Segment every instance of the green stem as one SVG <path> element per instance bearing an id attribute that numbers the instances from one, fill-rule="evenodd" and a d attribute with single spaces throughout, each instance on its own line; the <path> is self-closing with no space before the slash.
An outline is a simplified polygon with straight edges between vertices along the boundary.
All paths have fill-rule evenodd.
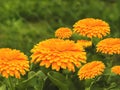
<path id="1" fill-rule="evenodd" d="M 14 84 L 12 81 L 11 77 L 10 76 L 7 80 L 10 88 L 10 90 L 15 90 L 15 88 L 13 84 Z"/>
<path id="2" fill-rule="evenodd" d="M 95 82 L 100 80 L 101 77 L 97 77 L 91 80 L 89 85 L 86 86 L 85 90 L 91 90 L 91 88 Z"/>
<path id="3" fill-rule="evenodd" d="M 110 68 L 115 64 L 113 63 L 117 63 L 116 56 L 117 55 L 109 55 L 108 60 L 108 67 Z"/>
<path id="4" fill-rule="evenodd" d="M 111 55 L 106 55 L 105 54 L 106 58 L 107 63 L 106 61 L 107 67 L 111 68 L 113 63 L 113 59 Z"/>
<path id="5" fill-rule="evenodd" d="M 68 78 L 68 74 L 66 74 L 66 81 Z"/>
<path id="6" fill-rule="evenodd" d="M 110 83 L 111 75 L 109 75 L 107 79 L 107 83 Z"/>
<path id="7" fill-rule="evenodd" d="M 89 87 L 86 87 L 85 90 L 90 90 L 91 86 L 93 85 L 95 81 L 92 81 Z"/>

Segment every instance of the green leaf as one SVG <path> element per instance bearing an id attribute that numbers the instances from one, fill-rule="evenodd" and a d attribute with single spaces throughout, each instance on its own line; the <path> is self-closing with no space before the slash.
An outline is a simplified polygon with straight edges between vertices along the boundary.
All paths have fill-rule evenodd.
<path id="1" fill-rule="evenodd" d="M 56 85 L 59 89 L 60 90 L 76 90 L 75 86 L 74 85 L 70 79 L 66 79 L 66 77 L 60 73 L 58 72 L 52 71 L 48 73 L 48 77 L 54 85 Z"/>
<path id="2" fill-rule="evenodd" d="M 6 85 L 4 83 L 1 87 L 0 85 L 0 90 L 6 90 Z"/>
<path id="3" fill-rule="evenodd" d="M 23 81 L 22 83 L 19 85 L 19 87 L 23 87 L 24 86 L 25 88 L 24 89 L 26 89 L 26 88 L 29 89 L 29 88 L 33 88 L 32 90 L 43 90 L 43 86 L 44 86 L 45 80 L 47 79 L 47 76 L 42 71 L 34 72 L 34 71 L 31 71 L 28 73 L 28 79 Z M 23 89 L 23 88 L 22 88 Z"/>

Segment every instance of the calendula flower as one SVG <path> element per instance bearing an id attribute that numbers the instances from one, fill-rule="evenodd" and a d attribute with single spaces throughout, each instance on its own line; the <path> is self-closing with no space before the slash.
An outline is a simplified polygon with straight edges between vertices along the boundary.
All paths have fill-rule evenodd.
<path id="1" fill-rule="evenodd" d="M 120 38 L 107 38 L 105 39 L 100 41 L 97 45 L 97 52 L 101 52 L 105 54 L 111 54 L 109 55 L 116 54 L 120 54 Z"/>
<path id="2" fill-rule="evenodd" d="M 85 63 L 86 61 L 86 51 L 85 53 L 83 47 L 81 47 L 77 45 L 76 46 L 76 42 L 75 44 L 74 41 L 60 39 L 56 39 L 52 38 L 54 39 L 50 39 L 40 42 L 38 43 L 40 44 L 35 45 L 33 49 L 30 51 L 34 54 L 31 55 L 32 59 L 31 62 L 38 63 L 39 63 L 40 66 L 46 66 L 44 67 L 49 68 L 51 66 L 53 70 L 59 71 L 61 67 L 63 69 L 68 69 L 70 71 L 75 71 L 75 66 L 78 67 L 82 66 L 81 65 L 81 63 Z"/>
<path id="3" fill-rule="evenodd" d="M 59 38 L 63 39 L 71 37 L 72 33 L 71 29 L 70 28 L 62 27 L 60 28 L 58 28 L 55 32 L 55 36 Z"/>
<path id="4" fill-rule="evenodd" d="M 111 70 L 113 73 L 120 75 L 120 66 L 113 66 Z"/>
<path id="5" fill-rule="evenodd" d="M 12 49 L 14 50 L 7 48 L 1 48 L 0 51 L 0 74 L 4 77 L 8 78 L 10 76 L 15 76 L 16 78 L 20 78 L 20 75 L 25 75 L 27 70 L 28 72 L 29 70 L 29 62 L 27 56 L 23 54 L 23 53 L 18 50 Z"/>
<path id="6" fill-rule="evenodd" d="M 81 67 L 79 71 L 78 70 L 78 75 L 80 79 L 80 80 L 85 79 L 90 79 L 95 77 L 96 76 L 101 75 L 105 68 L 104 62 L 103 64 L 101 61 L 93 61 L 89 63 L 88 63 Z"/>
<path id="7" fill-rule="evenodd" d="M 86 48 L 87 47 L 92 46 L 92 42 L 87 40 L 78 40 L 77 43 L 82 46 Z"/>
<path id="8" fill-rule="evenodd" d="M 74 32 L 78 33 L 83 36 L 86 36 L 90 38 L 96 37 L 101 38 L 104 36 L 105 36 L 110 33 L 110 28 L 108 24 L 107 22 L 106 24 L 106 22 L 99 19 L 89 18 L 84 19 L 80 20 L 73 25 L 74 29 L 73 27 Z"/>

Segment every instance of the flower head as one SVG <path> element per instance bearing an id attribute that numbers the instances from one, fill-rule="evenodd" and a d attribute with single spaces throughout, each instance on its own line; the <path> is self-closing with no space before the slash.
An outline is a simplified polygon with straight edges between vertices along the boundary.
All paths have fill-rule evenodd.
<path id="1" fill-rule="evenodd" d="M 113 66 L 111 70 L 113 73 L 120 75 L 120 66 Z"/>
<path id="2" fill-rule="evenodd" d="M 102 52 L 103 53 L 112 55 L 113 54 L 120 54 L 120 38 L 108 38 L 106 39 L 105 39 L 101 41 L 97 44 L 97 52 Z"/>
<path id="3" fill-rule="evenodd" d="M 85 53 L 83 47 L 81 47 L 75 44 L 74 41 L 59 39 L 49 39 L 44 41 L 43 41 L 36 45 L 34 47 L 31 51 L 33 54 L 31 56 L 32 58 L 31 62 L 38 63 L 41 65 L 39 66 L 46 66 L 44 67 L 49 68 L 51 66 L 53 70 L 59 71 L 61 67 L 63 69 L 68 69 L 70 71 L 75 71 L 75 67 L 73 66 L 80 67 L 81 65 L 81 63 L 79 62 L 85 63 L 86 61 L 86 51 Z"/>
<path id="4" fill-rule="evenodd" d="M 29 70 L 29 61 L 26 60 L 28 60 L 27 56 L 22 53 L 18 50 L 12 49 L 14 50 L 7 48 L 4 48 L 0 49 L 0 74 L 4 77 L 8 78 L 10 76 L 15 76 L 16 78 L 20 78 L 20 74 L 24 75 L 27 73 L 25 72 Z"/>
<path id="5" fill-rule="evenodd" d="M 73 27 L 74 32 L 78 33 L 83 36 L 86 36 L 90 38 L 96 37 L 101 38 L 104 36 L 105 36 L 110 33 L 110 28 L 108 24 L 107 22 L 106 24 L 106 22 L 99 19 L 89 18 L 84 19 L 80 20 L 73 25 L 74 29 Z"/>
<path id="6" fill-rule="evenodd" d="M 92 42 L 87 40 L 78 40 L 77 43 L 82 46 L 86 48 L 87 47 L 92 46 Z"/>
<path id="7" fill-rule="evenodd" d="M 62 39 L 71 37 L 72 33 L 71 29 L 70 28 L 60 27 L 62 28 L 58 28 L 55 33 L 55 36 Z"/>
<path id="8" fill-rule="evenodd" d="M 81 67 L 79 71 L 78 70 L 78 75 L 80 79 L 80 80 L 85 79 L 90 79 L 95 77 L 96 76 L 101 75 L 105 68 L 104 62 L 103 64 L 101 61 L 93 61 L 89 63 L 88 63 Z"/>

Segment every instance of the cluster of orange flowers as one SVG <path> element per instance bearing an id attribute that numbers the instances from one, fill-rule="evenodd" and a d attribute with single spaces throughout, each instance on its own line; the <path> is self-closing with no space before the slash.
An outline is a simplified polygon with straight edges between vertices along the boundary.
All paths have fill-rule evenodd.
<path id="1" fill-rule="evenodd" d="M 50 67 L 54 70 L 59 71 L 62 69 L 67 69 L 74 72 L 76 67 L 81 69 L 78 71 L 78 75 L 80 79 L 80 80 L 85 79 L 94 78 L 94 77 L 102 74 L 105 68 L 105 66 L 103 62 L 99 61 L 93 61 L 82 66 L 82 64 L 86 63 L 87 58 L 85 50 L 86 47 L 88 47 L 92 46 L 92 41 L 84 40 L 79 40 L 76 42 L 68 39 L 71 37 L 72 33 L 73 34 L 71 29 L 66 27 L 60 27 L 62 28 L 58 28 L 55 32 L 55 37 L 58 37 L 56 38 L 48 39 L 44 41 L 39 42 L 37 45 L 35 45 L 31 51 L 32 52 L 31 59 L 32 57 L 31 63 L 37 64 L 37 63 L 41 66 L 45 66 L 46 68 L 50 68 Z M 14 50 L 7 48 L 2 48 L 4 49 L 0 49 L 0 74 L 5 77 L 7 78 L 10 76 L 15 76 L 16 78 L 20 78 L 20 75 L 25 75 L 27 70 L 28 72 L 29 70 L 29 62 L 27 56 L 22 53 L 18 50 L 12 49 Z M 105 36 L 110 33 L 110 28 L 108 24 L 108 23 L 99 19 L 89 18 L 85 18 L 87 19 L 80 20 L 73 25 L 73 31 L 74 33 L 78 33 L 83 36 L 85 36 L 89 38 L 98 37 L 96 38 L 101 38 L 104 36 Z M 120 39 L 118 38 L 109 38 L 102 40 L 96 45 L 97 49 L 97 52 L 101 52 L 107 54 L 120 54 Z M 120 75 L 120 66 L 115 66 L 110 70 L 115 73 Z"/>
<path id="2" fill-rule="evenodd" d="M 120 38 L 109 38 L 102 40 L 96 45 L 97 47 L 97 52 L 101 52 L 105 54 L 110 54 L 111 55 L 116 54 L 120 54 Z M 116 74 L 120 75 L 120 65 L 116 66 L 114 66 L 111 68 L 111 72 L 115 73 Z"/>
<path id="3" fill-rule="evenodd" d="M 58 28 L 55 32 L 55 35 L 57 38 L 50 39 L 40 42 L 36 45 L 34 47 L 31 51 L 33 53 L 31 56 L 32 59 L 31 62 L 37 64 L 35 63 L 39 63 L 40 66 L 44 66 L 47 68 L 51 67 L 54 70 L 58 71 L 61 69 L 67 69 L 74 72 L 75 70 L 75 66 L 78 67 L 80 67 L 82 63 L 86 63 L 86 53 L 84 48 L 91 46 L 92 46 L 92 42 L 87 40 L 79 40 L 75 43 L 74 41 L 68 40 L 63 40 L 71 37 L 72 33 L 71 29 L 66 27 L 60 27 L 62 28 Z M 110 29 L 109 25 L 105 22 L 101 20 L 97 19 L 89 18 L 78 21 L 73 27 L 74 33 L 76 32 L 84 36 L 86 36 L 90 38 L 95 37 L 101 38 L 104 36 L 105 36 L 110 33 Z M 81 80 L 82 79 L 92 78 L 94 77 L 101 74 L 104 70 L 105 66 L 102 62 L 98 61 L 93 61 L 95 62 L 88 64 L 90 63 L 85 64 L 79 71 L 78 74 Z M 58 38 L 60 39 L 57 39 Z"/>

